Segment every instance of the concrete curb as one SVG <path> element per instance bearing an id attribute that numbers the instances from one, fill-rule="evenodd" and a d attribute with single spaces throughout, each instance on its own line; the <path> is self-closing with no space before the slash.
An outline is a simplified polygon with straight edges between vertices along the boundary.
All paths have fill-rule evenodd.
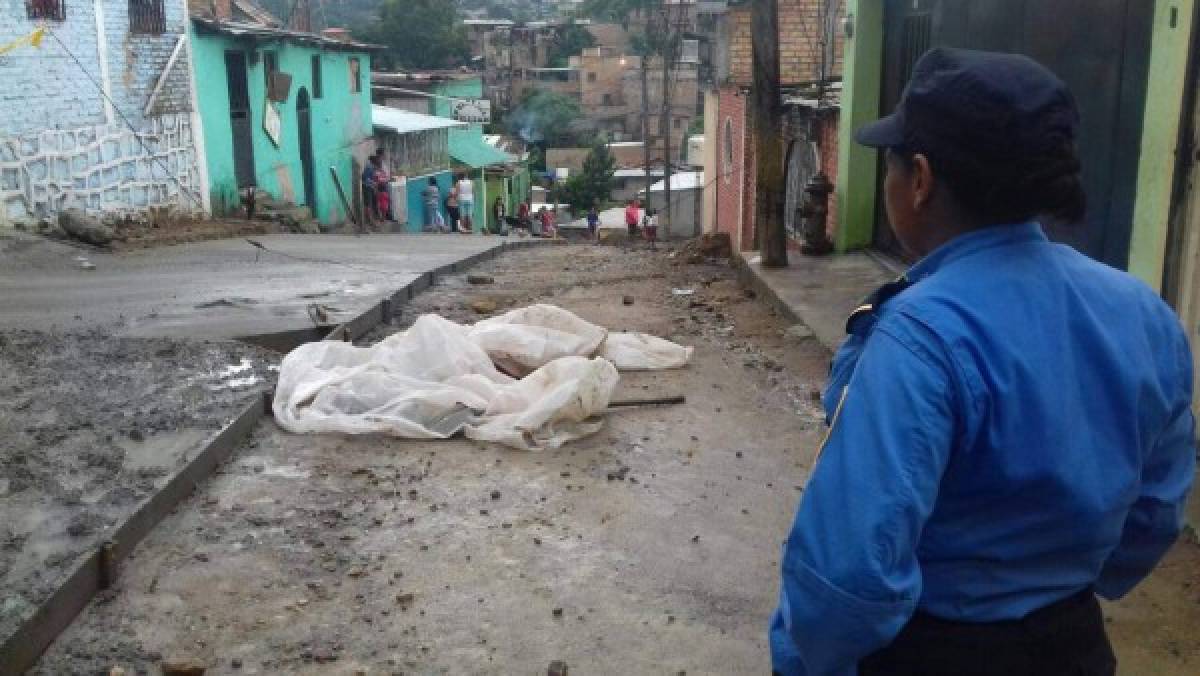
<path id="1" fill-rule="evenodd" d="M 324 340 L 348 342 L 352 342 L 365 335 L 381 324 L 390 321 L 400 307 L 404 306 L 420 293 L 436 284 L 437 279 L 442 276 L 460 273 L 484 261 L 496 259 L 502 252 L 542 246 L 559 246 L 568 244 L 562 240 L 538 240 L 503 241 L 491 248 L 464 258 L 458 261 L 441 266 L 423 274 L 400 288 L 353 319 L 337 326 L 327 334 Z"/>
<path id="2" fill-rule="evenodd" d="M 154 528 L 230 457 L 237 446 L 263 418 L 271 415 L 271 393 L 263 391 L 255 395 L 233 420 L 207 441 L 187 464 L 167 481 L 161 489 L 141 503 L 113 532 L 111 538 L 83 558 L 45 602 L 0 645 L 0 670 L 4 673 L 23 673 L 34 666 L 43 653 L 70 625 L 99 591 L 109 588 L 116 581 L 118 566 Z M 513 242 L 503 241 L 493 247 L 422 274 L 350 321 L 335 328 L 323 339 L 353 341 L 392 317 L 396 309 L 435 284 L 439 276 L 459 273 L 483 261 L 494 259 L 504 251 L 567 243 L 554 240 L 526 240 Z M 283 341 L 290 332 L 271 334 Z"/>
<path id="3" fill-rule="evenodd" d="M 790 305 L 786 303 L 768 283 L 759 276 L 740 252 L 734 252 L 731 258 L 731 265 L 735 269 L 739 281 L 742 285 L 755 291 L 759 297 L 763 298 L 781 316 L 792 324 L 805 323 L 802 319 Z M 828 345 L 824 346 L 829 349 L 835 349 Z"/>
<path id="4" fill-rule="evenodd" d="M 211 475 L 217 467 L 228 459 L 238 444 L 270 410 L 270 394 L 260 391 L 233 420 L 204 444 L 194 457 L 157 492 L 142 502 L 135 511 L 116 527 L 110 538 L 76 565 L 73 570 L 51 595 L 0 647 L 0 664 L 4 673 L 23 673 L 34 666 L 43 653 L 70 625 L 99 591 L 109 588 L 116 581 L 118 566 L 154 528 L 184 500 L 192 494 L 199 483 Z"/>

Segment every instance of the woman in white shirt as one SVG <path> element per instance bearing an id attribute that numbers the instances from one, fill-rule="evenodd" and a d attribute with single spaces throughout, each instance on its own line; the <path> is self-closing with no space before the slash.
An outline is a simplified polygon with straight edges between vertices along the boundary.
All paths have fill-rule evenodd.
<path id="1" fill-rule="evenodd" d="M 458 201 L 461 217 L 462 227 L 465 232 L 469 233 L 473 232 L 473 213 L 474 206 L 473 183 L 468 174 L 463 174 L 457 184 L 458 190 Z"/>

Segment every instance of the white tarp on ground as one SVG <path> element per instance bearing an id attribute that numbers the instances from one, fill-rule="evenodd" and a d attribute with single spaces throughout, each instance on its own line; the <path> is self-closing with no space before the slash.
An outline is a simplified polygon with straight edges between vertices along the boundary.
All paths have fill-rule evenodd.
<path id="1" fill-rule="evenodd" d="M 534 304 L 466 327 L 433 314 L 421 316 L 409 329 L 364 349 L 340 342 L 309 343 L 293 350 L 282 362 L 274 402 L 275 419 L 285 429 L 297 433 L 383 433 L 411 439 L 444 439 L 462 430 L 467 437 L 529 450 L 555 447 L 598 431 L 602 423 L 594 418 L 608 407 L 620 370 L 676 369 L 687 364 L 694 349 L 646 334 L 610 332 L 556 306 Z"/>

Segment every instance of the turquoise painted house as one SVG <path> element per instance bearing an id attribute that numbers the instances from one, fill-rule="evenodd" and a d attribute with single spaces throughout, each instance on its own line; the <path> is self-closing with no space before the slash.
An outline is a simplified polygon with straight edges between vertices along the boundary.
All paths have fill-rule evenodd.
<path id="1" fill-rule="evenodd" d="M 465 128 L 466 124 L 449 119 L 375 104 L 373 108 L 373 122 L 378 145 L 384 152 L 384 158 L 392 175 L 405 177 L 404 208 L 394 210 L 397 220 L 406 232 L 422 232 L 427 225 L 432 225 L 433 213 L 426 213 L 422 195 L 431 180 L 437 184 L 442 200 L 450 193 L 452 176 L 448 137 L 456 128 Z M 449 219 L 441 198 L 436 208 L 446 223 Z"/>
<path id="2" fill-rule="evenodd" d="M 242 193 L 250 189 L 269 194 L 278 201 L 308 207 L 317 220 L 329 227 L 347 222 L 354 211 L 358 193 L 358 174 L 374 147 L 370 95 L 370 56 L 375 47 L 286 29 L 265 23 L 191 16 L 190 34 L 209 191 L 214 216 L 236 214 Z"/>
<path id="3" fill-rule="evenodd" d="M 477 230 L 481 230 L 489 218 L 490 208 L 497 196 L 502 197 L 506 203 L 512 202 L 507 191 L 498 193 L 504 177 L 515 172 L 515 158 L 485 142 L 482 124 L 470 124 L 465 127 L 449 130 L 449 151 L 455 172 L 470 175 L 478 191 L 473 218 Z M 436 96 L 431 99 L 431 114 L 441 117 L 454 117 L 451 108 L 453 99 L 483 99 L 483 84 L 480 76 L 449 79 L 433 84 L 429 90 Z M 514 213 L 515 209 L 510 207 L 509 213 Z"/>
<path id="4" fill-rule="evenodd" d="M 509 215 L 515 214 L 520 201 L 529 200 L 530 178 L 524 162 L 485 141 L 482 124 L 470 123 L 449 128 L 447 132 L 449 162 L 447 166 L 454 174 L 469 174 L 477 188 L 473 218 L 476 231 L 482 230 L 486 224 L 492 226 L 491 208 L 498 196 L 505 204 Z M 458 99 L 483 99 L 483 83 L 479 75 L 451 71 L 425 74 L 397 73 L 373 73 L 374 101 L 387 107 L 449 119 L 454 119 L 453 105 Z M 444 177 L 439 173 L 430 173 L 440 184 Z M 410 210 L 410 229 L 413 214 Z M 410 181 L 410 191 L 415 187 Z"/>

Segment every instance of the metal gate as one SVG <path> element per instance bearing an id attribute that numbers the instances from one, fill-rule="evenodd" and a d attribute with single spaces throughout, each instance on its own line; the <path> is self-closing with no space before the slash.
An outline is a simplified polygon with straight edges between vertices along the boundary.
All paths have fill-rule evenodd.
<path id="1" fill-rule="evenodd" d="M 797 217 L 797 209 L 802 206 L 805 198 L 805 187 L 817 172 L 819 166 L 817 145 L 806 138 L 800 138 L 793 141 L 789 150 L 786 168 L 785 227 L 789 237 L 798 240 L 802 239 L 803 221 Z"/>
<path id="2" fill-rule="evenodd" d="M 881 112 L 890 112 L 898 101 L 916 60 L 930 46 L 948 46 L 1027 54 L 1052 70 L 1068 84 L 1078 101 L 1082 120 L 1079 142 L 1083 182 L 1088 198 L 1088 214 L 1082 223 L 1044 222 L 1052 239 L 1067 243 L 1093 257 L 1120 268 L 1127 267 L 1148 69 L 1154 3 L 1141 0 L 907 0 L 886 3 Z M 878 191 L 875 246 L 899 254 L 883 208 L 882 191 Z"/>

